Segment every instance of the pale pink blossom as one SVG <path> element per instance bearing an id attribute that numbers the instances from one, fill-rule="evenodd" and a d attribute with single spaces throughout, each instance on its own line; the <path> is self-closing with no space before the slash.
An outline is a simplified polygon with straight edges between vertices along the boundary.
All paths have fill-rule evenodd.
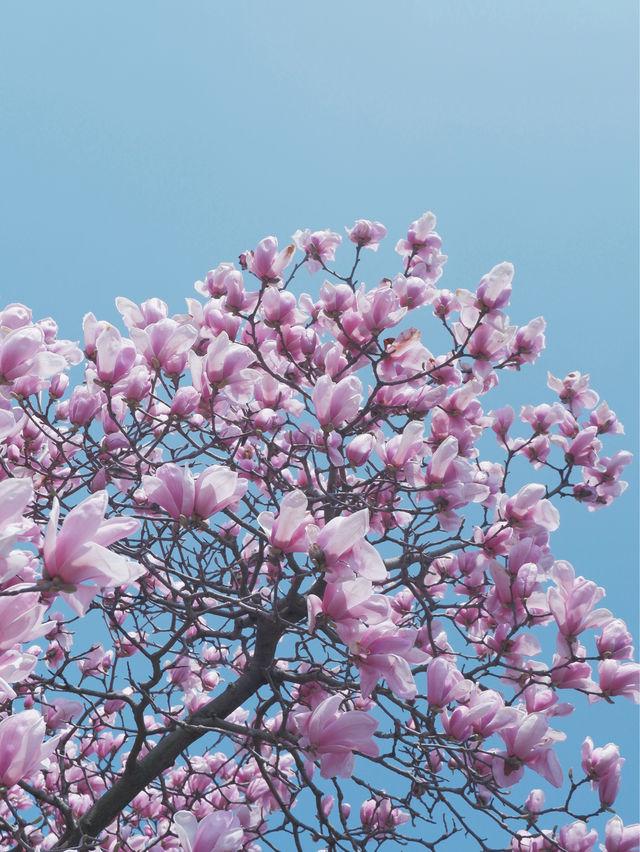
<path id="1" fill-rule="evenodd" d="M 343 700 L 339 694 L 325 698 L 314 710 L 295 710 L 292 719 L 300 738 L 299 743 L 300 747 L 320 760 L 322 778 L 340 777 L 349 778 L 353 774 L 355 762 L 355 751 L 376 758 L 380 752 L 372 736 L 379 723 L 367 713 L 353 710 L 345 711 L 339 710 Z"/>
<path id="2" fill-rule="evenodd" d="M 323 375 L 318 379 L 312 393 L 312 399 L 315 409 L 316 416 L 321 426 L 326 427 L 330 426 L 336 428 L 341 426 L 347 421 L 352 421 L 357 415 L 362 398 L 362 385 L 360 379 L 355 376 L 347 376 L 335 384 L 328 375 Z"/>
<path id="3" fill-rule="evenodd" d="M 442 710 L 451 702 L 465 697 L 472 687 L 471 682 L 464 679 L 461 673 L 451 661 L 443 656 L 437 656 L 427 665 L 427 699 L 430 707 L 436 710 Z"/>
<path id="4" fill-rule="evenodd" d="M 584 407 L 589 410 L 595 408 L 599 401 L 598 394 L 589 387 L 590 376 L 574 371 L 561 380 L 549 373 L 547 384 L 551 389 L 557 392 L 561 401 L 568 405 L 575 413 L 579 413 Z"/>
<path id="5" fill-rule="evenodd" d="M 410 818 L 409 814 L 393 806 L 391 799 L 385 796 L 377 799 L 367 799 L 360 807 L 360 819 L 363 827 L 375 837 L 381 837 L 394 830 L 397 826 L 408 822 Z"/>
<path id="6" fill-rule="evenodd" d="M 351 228 L 345 228 L 350 240 L 358 246 L 365 247 L 377 251 L 381 240 L 386 236 L 387 231 L 384 225 L 377 221 L 373 222 L 365 219 L 358 219 Z"/>
<path id="7" fill-rule="evenodd" d="M 339 234 L 332 232 L 328 229 L 311 233 L 307 228 L 305 231 L 297 230 L 292 236 L 295 245 L 307 255 L 306 266 L 310 275 L 335 258 L 335 252 L 342 240 Z"/>
<path id="8" fill-rule="evenodd" d="M 604 697 L 623 696 L 628 698 L 636 704 L 640 704 L 640 664 L 631 662 L 627 663 L 621 663 L 616 659 L 612 658 L 604 660 L 598 664 L 598 680 L 600 689 Z M 590 696 L 590 702 L 599 700 L 600 696 Z"/>
<path id="9" fill-rule="evenodd" d="M 514 266 L 508 262 L 503 262 L 493 267 L 494 268 L 481 279 L 476 292 L 478 302 L 483 310 L 498 310 L 508 305 L 512 289 L 511 284 L 514 273 Z"/>
<path id="10" fill-rule="evenodd" d="M 277 516 L 267 511 L 260 513 L 257 519 L 259 524 L 268 535 L 271 546 L 284 553 L 305 552 L 308 548 L 306 533 L 307 526 L 313 519 L 307 508 L 308 501 L 302 491 L 296 489 L 288 493 L 282 498 L 279 511 Z"/>
<path id="11" fill-rule="evenodd" d="M 33 496 L 33 484 L 31 478 L 14 478 L 0 481 L 0 557 L 8 556 L 19 537 L 34 525 L 24 517 L 26 508 Z"/>
<path id="12" fill-rule="evenodd" d="M 605 836 L 605 845 L 600 845 L 600 849 L 604 852 L 638 852 L 640 849 L 640 824 L 637 823 L 625 826 L 619 816 L 615 816 L 607 822 Z"/>
<path id="13" fill-rule="evenodd" d="M 114 384 L 124 378 L 135 362 L 137 355 L 134 343 L 128 339 L 123 339 L 117 329 L 112 326 L 107 326 L 99 335 L 96 340 L 96 370 L 98 380 L 105 384 Z"/>
<path id="14" fill-rule="evenodd" d="M 0 652 L 11 648 L 18 643 L 27 642 L 40 637 L 47 633 L 53 626 L 52 622 L 43 623 L 42 619 L 47 609 L 46 605 L 40 603 L 40 593 L 26 591 L 19 594 L 4 597 L 0 595 Z M 15 585 L 11 592 L 17 591 Z"/>
<path id="15" fill-rule="evenodd" d="M 594 748 L 593 740 L 588 736 L 584 741 L 582 747 L 582 769 L 591 782 L 592 791 L 597 788 L 600 800 L 604 806 L 609 807 L 613 804 L 619 791 L 621 782 L 621 768 L 625 761 L 620 756 L 618 746 L 613 743 L 608 743 L 605 747 Z"/>
<path id="16" fill-rule="evenodd" d="M 55 581 L 62 596 L 78 615 L 83 615 L 88 605 L 99 589 L 130 584 L 144 573 L 145 569 L 108 549 L 109 545 L 136 532 L 141 524 L 131 517 L 116 517 L 104 520 L 104 516 L 108 503 L 107 491 L 101 491 L 92 495 L 73 508 L 64 519 L 61 529 L 57 530 L 60 508 L 58 500 L 54 499 L 42 549 L 46 577 Z M 94 582 L 95 586 L 83 585 Z"/>
<path id="17" fill-rule="evenodd" d="M 591 852 L 598 838 L 598 832 L 594 829 L 589 830 L 587 824 L 581 821 L 576 821 L 568 825 L 563 826 L 559 831 L 556 839 L 561 848 L 567 852 Z"/>
<path id="18" fill-rule="evenodd" d="M 198 335 L 197 329 L 191 324 L 180 324 L 173 319 L 166 317 L 142 328 L 133 326 L 130 330 L 131 338 L 140 354 L 144 357 L 148 365 L 154 369 L 162 369 L 165 373 L 179 375 L 185 368 L 187 361 L 187 354 L 197 339 Z"/>
<path id="19" fill-rule="evenodd" d="M 295 251 L 295 245 L 291 244 L 279 252 L 277 238 L 270 236 L 260 241 L 254 251 L 245 252 L 244 256 L 246 267 L 264 283 L 275 283 L 279 281 L 281 273 L 290 263 Z"/>
<path id="20" fill-rule="evenodd" d="M 67 365 L 66 359 L 62 356 L 50 351 L 47 347 L 42 329 L 36 326 L 29 326 L 17 328 L 0 337 L 0 384 L 11 384 L 25 376 L 41 379 L 49 377 L 65 369 Z"/>
<path id="21" fill-rule="evenodd" d="M 248 482 L 240 478 L 236 472 L 225 467 L 216 465 L 207 468 L 196 478 L 189 468 L 172 463 L 168 463 L 159 467 L 154 475 L 142 475 L 142 489 L 147 501 L 158 505 L 176 520 L 195 518 L 201 520 L 206 520 L 216 513 L 238 502 L 248 487 Z"/>
<path id="22" fill-rule="evenodd" d="M 176 813 L 174 817 L 174 827 L 180 841 L 182 852 L 238 852 L 243 844 L 244 830 L 235 812 L 221 810 L 210 813 L 198 822 L 194 814 L 188 811 L 182 810 Z"/>
<path id="23" fill-rule="evenodd" d="M 368 698 L 379 680 L 384 679 L 390 688 L 398 697 L 410 700 L 416 697 L 418 691 L 408 662 L 419 663 L 427 660 L 427 655 L 415 647 L 416 631 L 412 629 L 398 629 L 391 620 L 379 622 L 365 628 L 350 642 L 350 651 L 359 670 L 362 696 Z"/>
<path id="24" fill-rule="evenodd" d="M 535 770 L 555 787 L 561 786 L 563 775 L 557 755 L 553 749 L 554 743 L 566 739 L 565 734 L 550 729 L 547 717 L 539 713 L 528 714 L 522 711 L 514 722 L 498 731 L 505 744 L 505 751 L 494 751 L 493 771 L 494 777 L 500 786 L 507 787 L 513 785 L 522 778 L 525 765 Z"/>
<path id="25" fill-rule="evenodd" d="M 387 571 L 378 552 L 365 538 L 369 530 L 369 513 L 366 508 L 350 515 L 343 515 L 332 519 L 322 528 L 312 525 L 307 526 L 307 536 L 314 550 L 309 552 L 315 556 L 328 575 L 328 580 L 345 579 L 353 579 L 354 575 L 364 577 L 374 582 L 380 582 L 387 578 Z"/>
<path id="26" fill-rule="evenodd" d="M 36 710 L 29 709 L 7 717 L 0 721 L 0 786 L 9 787 L 34 775 L 44 761 L 48 759 L 56 748 L 59 736 L 54 737 L 44 744 L 45 728 L 45 721 Z"/>

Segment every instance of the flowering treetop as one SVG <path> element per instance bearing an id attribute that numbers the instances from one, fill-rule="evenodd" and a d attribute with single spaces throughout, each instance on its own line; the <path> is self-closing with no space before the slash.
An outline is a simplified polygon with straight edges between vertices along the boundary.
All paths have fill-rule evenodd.
<path id="1" fill-rule="evenodd" d="M 445 260 L 433 214 L 426 213 L 398 243 L 402 271 L 369 287 L 356 279 L 363 251 L 377 248 L 387 229 L 362 219 L 346 230 L 354 255 L 343 273 L 334 268 L 339 233 L 298 231 L 284 250 L 272 236 L 198 280 L 186 313 L 172 316 L 163 300 L 116 300 L 127 334 L 89 313 L 84 320 L 84 349 L 58 339 L 56 324 L 15 303 L 0 312 L 0 787 L 0 849 L 219 852 L 282 848 L 284 834 L 297 849 L 459 848 L 460 838 L 477 849 L 591 851 L 599 839 L 589 822 L 615 803 L 624 762 L 616 745 L 585 739 L 568 774 L 557 754 L 574 703 L 639 699 L 639 670 L 626 624 L 599 605 L 605 591 L 550 551 L 561 496 L 599 510 L 620 495 L 629 452 L 604 450 L 623 428 L 579 372 L 548 380 L 556 401 L 493 410 L 489 401 L 502 370 L 518 370 L 537 359 L 544 346 L 544 320 L 512 325 L 507 314 L 514 268 L 502 262 L 481 278 L 475 291 L 438 287 Z M 602 850 L 622 852 L 638 849 L 638 829 L 615 816 L 606 823 Z M 431 313 L 448 341 L 442 353 L 417 327 L 416 312 Z M 314 295 L 294 295 L 295 275 L 303 267 L 326 278 Z M 73 384 L 67 371 L 84 363 L 84 376 Z"/>

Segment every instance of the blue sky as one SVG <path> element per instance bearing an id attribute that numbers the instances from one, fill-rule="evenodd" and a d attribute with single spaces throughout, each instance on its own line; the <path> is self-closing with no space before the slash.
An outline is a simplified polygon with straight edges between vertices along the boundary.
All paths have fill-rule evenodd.
<path id="1" fill-rule="evenodd" d="M 513 403 L 552 401 L 545 385 L 547 369 L 560 377 L 574 369 L 591 374 L 593 385 L 626 425 L 627 436 L 609 449 L 638 447 L 638 212 L 637 3 L 633 0 L 604 3 L 589 0 L 380 2 L 262 3 L 77 2 L 5 4 L 0 35 L 0 174 L 0 302 L 23 301 L 39 316 L 54 315 L 64 335 L 78 340 L 84 312 L 115 319 L 114 298 L 122 294 L 137 301 L 157 294 L 180 312 L 196 278 L 273 232 L 284 242 L 298 227 L 341 229 L 358 217 L 382 220 L 390 231 L 389 245 L 370 266 L 372 278 L 397 272 L 392 247 L 412 219 L 432 208 L 449 258 L 442 285 L 471 288 L 498 261 L 510 259 L 516 268 L 511 317 L 520 324 L 541 313 L 547 320 L 547 350 L 539 366 L 507 382 Z M 630 474 L 632 486 L 613 509 L 594 515 L 567 507 L 553 550 L 609 589 L 608 606 L 638 630 L 637 464 Z M 623 706 L 598 709 L 594 739 L 606 742 L 619 727 L 626 736 L 625 794 L 619 806 L 629 822 L 637 817 L 637 714 Z"/>

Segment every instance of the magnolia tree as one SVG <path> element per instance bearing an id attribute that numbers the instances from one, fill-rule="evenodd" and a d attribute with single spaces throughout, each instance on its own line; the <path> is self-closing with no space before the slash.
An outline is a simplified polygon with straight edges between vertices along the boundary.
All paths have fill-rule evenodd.
<path id="1" fill-rule="evenodd" d="M 549 379 L 550 401 L 514 409 L 487 405 L 502 370 L 518 370 L 537 359 L 545 343 L 542 317 L 514 327 L 506 314 L 514 269 L 502 262 L 482 278 L 475 291 L 439 288 L 444 261 L 433 215 L 427 212 L 397 244 L 402 272 L 371 287 L 355 280 L 362 254 L 386 237 L 382 224 L 359 219 L 347 232 L 353 254 L 342 273 L 334 269 L 338 233 L 298 231 L 283 251 L 273 236 L 207 274 L 183 314 L 170 316 L 165 302 L 116 300 L 127 333 L 87 314 L 83 348 L 59 338 L 53 319 L 34 321 L 30 309 L 13 303 L 0 313 L 0 849 L 231 852 L 292 848 L 301 850 L 462 849 L 551 850 L 625 852 L 638 849 L 639 828 L 610 813 L 620 786 L 623 760 L 616 745 L 598 736 L 562 746 L 566 772 L 556 752 L 574 705 L 639 699 L 639 672 L 626 624 L 599 605 L 605 591 L 550 550 L 561 496 L 599 510 L 620 495 L 629 452 L 604 450 L 623 428 L 580 373 Z M 303 267 L 325 279 L 313 295 L 294 295 L 294 277 Z M 435 317 L 433 337 L 418 332 L 417 312 Z"/>

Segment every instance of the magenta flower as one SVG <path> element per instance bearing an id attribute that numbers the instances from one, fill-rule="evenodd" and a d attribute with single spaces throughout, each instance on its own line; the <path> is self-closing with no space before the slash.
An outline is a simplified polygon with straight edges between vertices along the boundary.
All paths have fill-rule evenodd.
<path id="1" fill-rule="evenodd" d="M 420 663 L 427 659 L 427 655 L 415 648 L 416 631 L 411 629 L 398 629 L 392 621 L 382 621 L 363 630 L 351 644 L 350 650 L 360 671 L 361 693 L 364 698 L 368 698 L 379 680 L 384 679 L 393 692 L 400 698 L 411 700 L 416 697 L 418 691 L 408 662 Z"/>
<path id="2" fill-rule="evenodd" d="M 451 661 L 443 656 L 438 656 L 431 661 L 427 668 L 427 699 L 431 709 L 442 710 L 451 702 L 462 698 L 469 693 L 472 687 L 471 682 L 466 680 L 461 673 Z"/>
<path id="3" fill-rule="evenodd" d="M 599 401 L 598 394 L 589 387 L 590 375 L 581 375 L 578 371 L 570 372 L 562 381 L 548 372 L 547 386 L 557 392 L 561 401 L 568 405 L 575 413 L 579 413 L 583 408 L 590 410 L 596 407 Z"/>
<path id="4" fill-rule="evenodd" d="M 384 225 L 377 221 L 373 222 L 363 219 L 358 219 L 351 228 L 345 228 L 350 240 L 358 246 L 365 247 L 377 251 L 381 240 L 386 236 L 387 231 Z"/>
<path id="5" fill-rule="evenodd" d="M 597 787 L 601 803 L 607 807 L 611 806 L 618 794 L 621 782 L 621 770 L 624 760 L 620 756 L 618 746 L 613 743 L 608 743 L 605 747 L 594 748 L 593 740 L 588 736 L 584 741 L 582 747 L 582 769 L 590 780 L 592 791 Z"/>
<path id="6" fill-rule="evenodd" d="M 501 309 L 509 304 L 512 289 L 511 284 L 514 273 L 514 266 L 508 262 L 502 262 L 495 267 L 481 279 L 476 292 L 478 302 L 481 308 L 491 311 Z"/>
<path id="7" fill-rule="evenodd" d="M 360 819 L 363 826 L 375 837 L 381 837 L 394 830 L 397 826 L 408 822 L 410 818 L 409 814 L 393 806 L 391 799 L 385 797 L 381 798 L 365 800 L 360 809 Z"/>
<path id="8" fill-rule="evenodd" d="M 10 384 L 24 376 L 29 376 L 39 379 L 52 376 L 66 368 L 67 362 L 63 356 L 50 351 L 46 347 L 45 336 L 41 328 L 37 326 L 15 328 L 0 340 L 0 384 Z"/>
<path id="9" fill-rule="evenodd" d="M 108 550 L 109 545 L 136 532 L 140 526 L 137 520 L 127 517 L 116 517 L 104 520 L 104 514 L 108 504 L 108 495 L 105 490 L 92 495 L 70 511 L 64 520 L 61 529 L 57 530 L 60 509 L 58 500 L 54 499 L 42 549 L 46 577 L 57 582 L 61 595 L 78 615 L 83 615 L 88 605 L 100 588 L 127 585 L 142 575 L 145 569 L 120 555 Z M 94 583 L 95 587 L 83 584 Z"/>
<path id="10" fill-rule="evenodd" d="M 279 281 L 281 273 L 290 263 L 295 251 L 295 245 L 291 244 L 278 253 L 278 239 L 270 235 L 260 241 L 256 249 L 245 253 L 245 259 L 246 267 L 264 283 L 275 283 Z"/>
<path id="11" fill-rule="evenodd" d="M 174 817 L 174 826 L 182 847 L 182 852 L 238 852 L 242 845 L 244 832 L 237 815 L 230 811 L 216 811 L 209 814 L 198 822 L 194 814 L 188 811 L 182 810 L 176 813 Z"/>
<path id="12" fill-rule="evenodd" d="M 255 384 L 259 377 L 259 373 L 248 366 L 255 362 L 255 357 L 247 346 L 231 342 L 226 332 L 222 332 L 209 345 L 206 356 L 202 359 L 192 356 L 190 362 L 194 386 L 206 394 L 207 398 L 211 395 L 211 389 L 223 389 L 224 394 L 236 403 L 247 403 L 252 397 Z"/>
<path id="13" fill-rule="evenodd" d="M 57 745 L 60 736 L 53 737 L 44 746 L 45 721 L 36 710 L 30 709 L 0 720 L 0 786 L 9 787 L 31 776 L 38 771 L 42 762 L 51 756 Z"/>
<path id="14" fill-rule="evenodd" d="M 640 704 L 640 664 L 631 662 L 627 663 L 621 663 L 616 659 L 612 658 L 604 660 L 598 664 L 598 679 L 600 688 L 604 697 L 619 696 L 627 697 L 636 704 Z M 592 694 L 589 698 L 591 703 L 600 700 L 600 696 Z"/>
<path id="15" fill-rule="evenodd" d="M 312 392 L 312 397 L 317 419 L 321 426 L 327 426 L 338 427 L 355 418 L 362 400 L 362 383 L 356 376 L 347 376 L 335 384 L 328 375 L 323 375 L 318 380 Z"/>
<path id="16" fill-rule="evenodd" d="M 528 714 L 523 711 L 514 723 L 497 731 L 507 747 L 505 751 L 495 752 L 495 759 L 493 763 L 493 773 L 498 784 L 504 788 L 514 784 L 522 778 L 525 765 L 535 770 L 555 787 L 561 786 L 563 775 L 558 758 L 552 747 L 554 743 L 566 739 L 565 735 L 549 728 L 547 717 L 541 713 Z"/>
<path id="17" fill-rule="evenodd" d="M 307 536 L 316 553 L 320 550 L 319 559 L 330 581 L 353 579 L 354 575 L 367 578 L 373 582 L 382 582 L 387 576 L 387 571 L 378 551 L 364 538 L 369 530 L 369 513 L 366 508 L 355 513 L 334 518 L 320 529 L 311 523 L 307 528 Z"/>
<path id="18" fill-rule="evenodd" d="M 313 710 L 294 711 L 293 720 L 300 736 L 299 745 L 320 760 L 322 778 L 336 777 L 351 778 L 355 763 L 355 751 L 371 757 L 377 757 L 380 751 L 372 737 L 379 723 L 367 713 L 353 710 L 344 712 L 339 709 L 343 699 L 341 695 L 333 695 L 325 699 Z"/>
<path id="19" fill-rule="evenodd" d="M 282 499 L 277 517 L 270 512 L 261 512 L 258 517 L 258 522 L 268 535 L 271 546 L 285 553 L 306 552 L 308 548 L 306 533 L 307 525 L 312 522 L 313 518 L 307 510 L 307 499 L 301 491 L 295 490 L 286 494 Z"/>
<path id="20" fill-rule="evenodd" d="M 188 352 L 198 338 L 198 332 L 192 324 L 180 324 L 173 319 L 166 317 L 155 322 L 143 328 L 134 327 L 130 329 L 131 338 L 140 354 L 144 357 L 148 365 L 154 369 L 161 369 L 168 374 L 180 374 L 186 366 Z"/>
<path id="21" fill-rule="evenodd" d="M 151 298 L 138 305 L 128 298 L 122 297 L 116 297 L 115 302 L 116 306 L 123 318 L 124 322 L 128 329 L 136 328 L 143 329 L 162 320 L 168 316 L 168 306 L 164 301 L 158 298 Z"/>
<path id="22" fill-rule="evenodd" d="M 575 638 L 584 630 L 603 626 L 613 618 L 610 611 L 604 608 L 594 609 L 596 603 L 606 595 L 604 589 L 582 577 L 575 578 L 574 570 L 570 563 L 559 559 L 553 566 L 552 575 L 558 586 L 548 590 L 549 607 L 557 623 L 560 633 L 569 640 Z"/>
<path id="23" fill-rule="evenodd" d="M 600 845 L 600 849 L 604 852 L 638 852 L 640 849 L 640 824 L 624 825 L 620 817 L 616 816 L 607 822 L 605 836 L 605 846 Z"/>
<path id="24" fill-rule="evenodd" d="M 217 512 L 237 502 L 248 488 L 248 481 L 240 479 L 237 473 L 225 467 L 216 465 L 208 467 L 196 479 L 188 468 L 172 463 L 167 463 L 158 468 L 155 475 L 143 475 L 142 480 L 142 489 L 148 501 L 157 504 L 176 520 L 196 517 L 200 520 L 206 520 Z"/>
<path id="25" fill-rule="evenodd" d="M 25 509 L 33 496 L 33 484 L 30 478 L 17 478 L 0 480 L 0 557 L 8 556 L 14 545 L 20 536 L 34 525 L 24 517 Z"/>
<path id="26" fill-rule="evenodd" d="M 559 831 L 556 839 L 561 849 L 567 850 L 567 852 L 591 852 L 598 838 L 598 834 L 595 829 L 589 830 L 587 825 L 582 821 L 576 821 L 562 827 Z"/>
<path id="27" fill-rule="evenodd" d="M 122 338 L 118 330 L 111 326 L 107 326 L 98 336 L 96 342 L 96 368 L 99 381 L 108 384 L 114 384 L 126 376 L 135 362 L 137 355 L 135 346 L 133 342 Z"/>
<path id="28" fill-rule="evenodd" d="M 304 231 L 298 230 L 292 235 L 295 245 L 307 255 L 306 265 L 308 272 L 312 274 L 328 262 L 333 261 L 335 257 L 335 251 L 342 241 L 342 237 L 328 229 L 311 233 L 308 228 Z"/>
<path id="29" fill-rule="evenodd" d="M 25 592 L 21 594 L 4 597 L 0 596 L 0 653 L 11 648 L 16 644 L 33 640 L 42 636 L 50 630 L 53 625 L 51 621 L 43 624 L 42 619 L 47 609 L 46 605 L 40 603 L 40 595 L 36 592 Z M 15 591 L 16 587 L 11 590 Z"/>

